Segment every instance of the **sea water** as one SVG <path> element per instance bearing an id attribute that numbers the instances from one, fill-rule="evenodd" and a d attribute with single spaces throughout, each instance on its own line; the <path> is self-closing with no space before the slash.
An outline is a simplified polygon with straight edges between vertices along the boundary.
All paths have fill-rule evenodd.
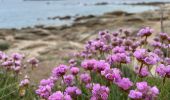
<path id="1" fill-rule="evenodd" d="M 20 28 L 29 26 L 32 27 L 36 25 L 47 25 L 45 26 L 51 25 L 55 25 L 57 26 L 66 24 L 70 24 L 74 21 L 70 20 L 62 20 L 62 21 L 58 19 L 54 20 L 49 20 L 48 17 L 63 16 L 69 16 L 73 17 L 77 15 L 79 16 L 94 15 L 101 15 L 107 12 L 122 10 L 128 12 L 136 13 L 141 12 L 148 10 L 153 10 L 157 8 L 153 6 L 143 6 L 125 5 L 122 3 L 128 3 L 147 2 L 153 2 L 158 1 L 165 2 L 170 1 L 170 0 L 0 0 L 0 28 Z M 108 2 L 108 4 L 106 5 L 95 5 L 96 3 L 100 3 L 103 2 Z"/>

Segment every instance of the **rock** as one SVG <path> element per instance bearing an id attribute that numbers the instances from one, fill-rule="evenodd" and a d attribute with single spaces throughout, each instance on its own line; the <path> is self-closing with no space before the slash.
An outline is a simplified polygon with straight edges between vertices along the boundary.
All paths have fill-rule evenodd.
<path id="1" fill-rule="evenodd" d="M 47 26 L 45 27 L 44 28 L 44 29 L 51 30 L 58 30 L 59 28 L 55 26 Z"/>
<path id="2" fill-rule="evenodd" d="M 99 2 L 95 4 L 93 4 L 98 6 L 101 5 L 108 5 L 110 3 L 106 2 Z"/>
<path id="3" fill-rule="evenodd" d="M 35 25 L 35 28 L 44 28 L 44 25 Z"/>
<path id="4" fill-rule="evenodd" d="M 67 20 L 71 19 L 71 16 L 66 16 L 62 17 L 59 17 L 60 20 Z"/>
<path id="5" fill-rule="evenodd" d="M 53 17 L 48 17 L 49 20 L 57 20 L 55 19 L 63 20 L 67 20 L 71 19 L 71 16 L 62 16 L 64 17 L 60 16 L 57 16 Z"/>
<path id="6" fill-rule="evenodd" d="M 103 14 L 105 15 L 109 15 L 122 16 L 122 15 L 126 16 L 133 15 L 133 13 L 129 13 L 122 11 L 113 11 L 115 12 L 110 12 Z"/>
<path id="7" fill-rule="evenodd" d="M 14 37 L 15 39 L 22 40 L 35 40 L 40 37 L 35 35 L 36 34 L 30 33 L 16 33 Z"/>
<path id="8" fill-rule="evenodd" d="M 144 19 L 142 17 L 138 16 L 134 16 L 132 17 L 127 17 L 123 19 L 124 21 L 133 22 L 144 22 Z"/>
<path id="9" fill-rule="evenodd" d="M 131 4 L 123 3 L 126 5 L 148 5 L 157 6 L 162 5 L 169 4 L 170 2 L 143 2 L 139 3 L 129 3 Z"/>
<path id="10" fill-rule="evenodd" d="M 87 15 L 89 16 L 82 16 L 78 17 L 73 21 L 78 21 L 88 19 L 96 17 L 97 16 L 91 15 Z"/>

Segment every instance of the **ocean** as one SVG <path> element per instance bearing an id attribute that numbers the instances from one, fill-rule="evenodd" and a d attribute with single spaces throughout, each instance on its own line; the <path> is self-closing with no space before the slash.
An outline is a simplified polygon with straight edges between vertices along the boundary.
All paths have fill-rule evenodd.
<path id="1" fill-rule="evenodd" d="M 47 25 L 45 26 L 53 25 L 60 26 L 58 25 L 70 24 L 74 21 L 72 20 L 62 20 L 62 21 L 58 19 L 54 20 L 49 20 L 48 17 L 63 16 L 73 16 L 71 17 L 78 15 L 78 16 L 97 15 L 101 15 L 107 12 L 121 10 L 134 13 L 138 12 L 142 12 L 144 11 L 157 9 L 157 7 L 151 6 L 141 6 L 125 5 L 122 3 L 129 3 L 148 2 L 153 2 L 157 1 L 166 2 L 170 2 L 170 0 L 0 0 L 0 28 L 13 28 L 32 27 L 36 25 Z M 104 5 L 95 5 L 96 3 L 100 3 L 102 2 L 106 2 L 110 4 Z"/>

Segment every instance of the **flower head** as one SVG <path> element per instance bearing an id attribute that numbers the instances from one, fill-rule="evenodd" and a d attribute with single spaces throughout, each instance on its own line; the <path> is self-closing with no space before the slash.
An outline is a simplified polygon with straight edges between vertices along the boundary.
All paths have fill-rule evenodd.
<path id="1" fill-rule="evenodd" d="M 153 33 L 153 29 L 152 29 L 149 27 L 144 27 L 146 28 L 142 28 L 138 33 L 138 35 L 142 37 L 145 36 L 149 36 Z"/>
<path id="2" fill-rule="evenodd" d="M 102 86 L 99 84 L 94 84 L 92 90 L 92 96 L 90 100 L 107 100 L 109 96 L 109 91 L 110 91 L 108 87 L 104 86 Z"/>
<path id="3" fill-rule="evenodd" d="M 130 80 L 129 78 L 123 78 L 117 82 L 116 83 L 118 86 L 124 90 L 128 90 L 133 84 Z"/>
<path id="4" fill-rule="evenodd" d="M 48 100 L 72 100 L 71 96 L 67 94 L 64 94 L 60 91 L 56 91 L 56 92 L 49 96 Z"/>
<path id="5" fill-rule="evenodd" d="M 91 82 L 91 78 L 89 74 L 85 73 L 86 74 L 81 74 L 80 76 L 80 80 L 84 83 L 86 84 Z"/>
<path id="6" fill-rule="evenodd" d="M 67 87 L 65 90 L 66 93 L 72 97 L 78 96 L 81 95 L 82 92 L 81 91 L 78 87 L 74 86 L 70 87 Z"/>
<path id="7" fill-rule="evenodd" d="M 132 99 L 136 100 L 140 99 L 139 100 L 142 98 L 142 93 L 138 91 L 132 90 L 130 90 L 130 92 L 128 96 Z"/>
<path id="8" fill-rule="evenodd" d="M 70 70 L 72 74 L 73 75 L 77 75 L 79 73 L 80 69 L 77 67 L 72 67 Z"/>
<path id="9" fill-rule="evenodd" d="M 60 77 L 66 74 L 68 67 L 69 66 L 63 65 L 62 64 L 60 65 L 59 66 L 54 68 L 52 72 L 52 75 L 56 77 Z"/>
<path id="10" fill-rule="evenodd" d="M 65 75 L 64 78 L 64 83 L 68 86 L 72 85 L 74 81 L 74 76 L 72 75 Z"/>

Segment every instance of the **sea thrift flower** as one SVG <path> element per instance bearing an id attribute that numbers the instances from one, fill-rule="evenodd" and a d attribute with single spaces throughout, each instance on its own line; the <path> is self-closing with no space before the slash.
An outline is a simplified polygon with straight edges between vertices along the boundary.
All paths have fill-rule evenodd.
<path id="1" fill-rule="evenodd" d="M 74 86 L 72 87 L 67 87 L 65 90 L 65 92 L 69 95 L 74 98 L 75 97 L 81 95 L 82 92 L 81 91 L 78 87 Z"/>
<path id="2" fill-rule="evenodd" d="M 159 91 L 157 87 L 155 86 L 150 89 L 152 97 L 156 97 L 159 93 Z"/>
<path id="3" fill-rule="evenodd" d="M 119 47 L 121 46 L 115 46 L 117 47 L 113 48 L 113 52 L 116 53 L 125 53 L 125 47 L 123 46 Z"/>
<path id="4" fill-rule="evenodd" d="M 155 85 L 154 87 L 148 86 L 147 82 L 138 82 L 137 84 L 136 82 L 137 90 L 136 91 L 140 92 L 144 95 L 141 97 L 145 100 L 155 100 L 159 93 L 159 91 L 157 87 Z"/>
<path id="5" fill-rule="evenodd" d="M 156 48 L 161 48 L 162 44 L 159 42 L 154 42 L 153 41 L 152 46 Z"/>
<path id="6" fill-rule="evenodd" d="M 13 53 L 12 56 L 13 59 L 16 60 L 21 60 L 23 57 L 24 56 L 18 53 Z"/>
<path id="7" fill-rule="evenodd" d="M 115 53 L 117 54 L 110 55 L 107 57 L 107 61 L 111 64 L 118 63 L 130 63 L 130 58 L 127 54 L 123 53 Z"/>
<path id="8" fill-rule="evenodd" d="M 160 37 L 163 41 L 167 39 L 168 38 L 168 34 L 166 33 L 161 32 L 160 35 Z"/>
<path id="9" fill-rule="evenodd" d="M 0 52 L 0 60 L 3 60 L 7 55 L 1 51 Z"/>
<path id="10" fill-rule="evenodd" d="M 165 61 L 167 65 L 170 65 L 170 58 L 165 58 Z"/>
<path id="11" fill-rule="evenodd" d="M 156 69 L 156 71 L 158 74 L 159 75 L 162 77 L 164 77 L 166 74 L 165 70 L 166 68 L 164 64 L 160 64 Z"/>
<path id="12" fill-rule="evenodd" d="M 49 79 L 43 79 L 40 81 L 40 85 L 43 86 L 47 86 L 47 85 L 51 87 L 55 86 L 54 85 L 54 81 L 52 79 L 48 78 Z"/>
<path id="13" fill-rule="evenodd" d="M 143 60 L 146 56 L 146 49 L 139 49 L 137 50 L 132 54 L 139 60 Z"/>
<path id="14" fill-rule="evenodd" d="M 104 86 L 102 86 L 99 84 L 94 84 L 92 90 L 92 96 L 90 100 L 108 100 L 109 95 L 109 91 L 110 91 L 108 87 Z"/>
<path id="15" fill-rule="evenodd" d="M 132 99 L 136 100 L 140 99 L 138 100 L 142 99 L 142 93 L 138 91 L 132 90 L 130 90 L 130 92 L 128 96 L 129 97 Z"/>
<path id="16" fill-rule="evenodd" d="M 142 67 L 140 73 L 139 71 L 139 67 L 135 67 L 135 72 L 138 74 L 140 75 L 138 76 L 145 77 L 149 75 L 149 72 L 147 66 L 144 67 Z"/>
<path id="17" fill-rule="evenodd" d="M 147 82 L 138 82 L 136 83 L 137 89 L 141 92 L 146 92 L 148 90 L 148 86 Z"/>
<path id="18" fill-rule="evenodd" d="M 153 33 L 153 29 L 152 29 L 149 27 L 144 27 L 146 28 L 142 28 L 138 33 L 138 35 L 142 37 L 145 36 L 149 36 Z"/>
<path id="19" fill-rule="evenodd" d="M 108 68 L 103 71 L 101 71 L 101 75 L 105 76 L 106 79 L 110 81 L 119 81 L 117 80 L 121 79 L 121 73 L 119 69 L 115 68 L 111 68 L 111 69 Z"/>
<path id="20" fill-rule="evenodd" d="M 118 86 L 119 87 L 123 89 L 124 90 L 128 90 L 133 84 L 130 80 L 129 78 L 123 78 L 117 82 L 116 83 Z"/>
<path id="21" fill-rule="evenodd" d="M 160 59 L 157 54 L 150 52 L 144 60 L 146 64 L 151 65 L 153 65 L 159 62 L 160 60 Z"/>
<path id="22" fill-rule="evenodd" d="M 97 72 L 100 72 L 107 68 L 110 68 L 110 65 L 104 60 L 99 60 L 101 61 L 97 61 L 94 66 L 95 70 L 97 70 Z"/>
<path id="23" fill-rule="evenodd" d="M 77 75 L 79 72 L 80 71 L 79 68 L 75 67 L 72 67 L 70 70 L 72 74 L 73 75 Z"/>
<path id="24" fill-rule="evenodd" d="M 50 95 L 52 93 L 52 89 L 49 85 L 41 86 L 41 84 L 37 90 L 36 89 L 36 94 L 37 94 L 42 98 L 43 98 L 47 99 Z M 52 99 L 51 98 L 51 100 L 52 100 Z"/>
<path id="25" fill-rule="evenodd" d="M 74 76 L 72 75 L 68 75 L 64 76 L 64 83 L 68 86 L 72 85 L 74 81 Z"/>
<path id="26" fill-rule="evenodd" d="M 87 70 L 93 70 L 95 66 L 96 60 L 92 59 L 93 60 L 84 60 L 81 64 L 82 67 Z"/>
<path id="27" fill-rule="evenodd" d="M 34 58 L 30 58 L 27 62 L 33 66 L 31 67 L 37 67 L 39 62 L 39 60 L 33 57 Z"/>
<path id="28" fill-rule="evenodd" d="M 81 74 L 80 76 L 80 80 L 84 83 L 86 84 L 91 82 L 91 78 L 89 74 L 85 73 L 86 74 Z"/>
<path id="29" fill-rule="evenodd" d="M 27 79 L 22 80 L 19 85 L 20 87 L 27 86 L 28 86 L 30 82 L 29 79 L 25 78 Z"/>
<path id="30" fill-rule="evenodd" d="M 68 66 L 64 65 L 63 66 L 62 64 L 58 66 L 53 69 L 52 74 L 52 75 L 56 77 L 60 77 L 64 75 L 65 75 L 66 71 L 67 73 Z"/>
<path id="31" fill-rule="evenodd" d="M 166 76 L 169 77 L 170 77 L 170 65 L 166 66 L 165 73 L 166 71 Z"/>
<path id="32" fill-rule="evenodd" d="M 48 100 L 72 100 L 71 96 L 67 94 L 64 94 L 60 91 L 56 91 L 56 92 L 49 96 Z"/>

